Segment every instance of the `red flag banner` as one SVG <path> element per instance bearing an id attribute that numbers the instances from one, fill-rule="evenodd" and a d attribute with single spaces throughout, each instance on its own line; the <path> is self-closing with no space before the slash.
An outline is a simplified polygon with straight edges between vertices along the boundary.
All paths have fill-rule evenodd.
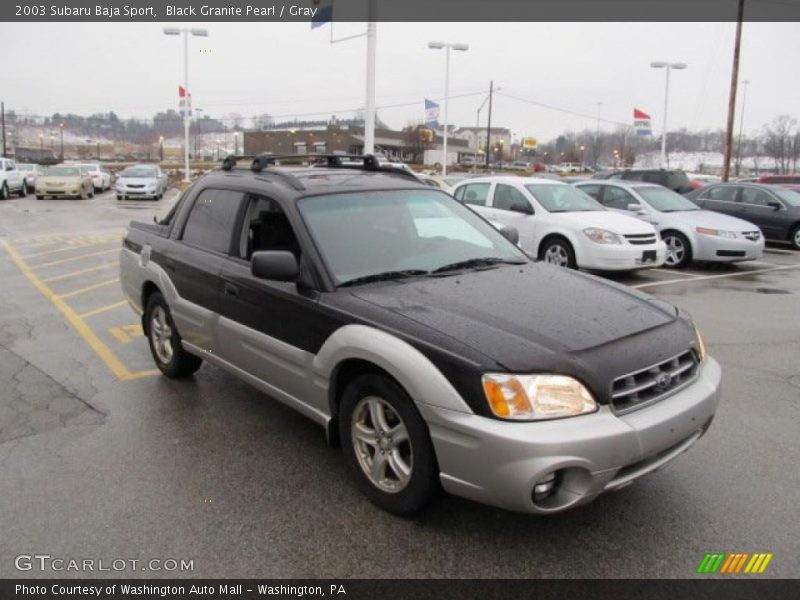
<path id="1" fill-rule="evenodd" d="M 633 112 L 633 116 L 635 120 L 638 119 L 651 119 L 650 115 L 634 107 Z"/>
<path id="2" fill-rule="evenodd" d="M 187 93 L 187 90 L 181 85 L 179 85 L 179 89 L 178 90 L 180 99 L 186 97 Z"/>
<path id="3" fill-rule="evenodd" d="M 652 134 L 651 125 L 651 119 L 650 115 L 634 107 L 633 112 L 633 119 L 635 134 L 638 136 L 648 136 Z"/>

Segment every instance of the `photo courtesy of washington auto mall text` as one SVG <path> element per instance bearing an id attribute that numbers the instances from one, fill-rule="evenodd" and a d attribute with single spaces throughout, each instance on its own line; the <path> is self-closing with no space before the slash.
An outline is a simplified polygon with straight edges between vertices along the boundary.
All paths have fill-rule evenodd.
<path id="1" fill-rule="evenodd" d="M 800 597 L 800 360 L 800 0 L 19 0 L 0 4 L 0 548 L 0 600 L 346 598 L 356 600 L 679 600 L 781 600 Z"/>

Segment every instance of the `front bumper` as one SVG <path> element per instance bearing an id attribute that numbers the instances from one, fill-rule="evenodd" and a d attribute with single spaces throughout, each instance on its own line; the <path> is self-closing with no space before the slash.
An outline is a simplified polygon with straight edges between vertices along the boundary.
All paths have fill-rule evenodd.
<path id="1" fill-rule="evenodd" d="M 37 187 L 35 190 L 36 195 L 52 196 L 56 197 L 61 196 L 79 196 L 82 192 L 81 188 L 63 187 L 56 188 L 44 187 Z"/>
<path id="2" fill-rule="evenodd" d="M 428 424 L 440 468 L 440 478 L 444 489 L 452 494 L 515 511 L 544 514 L 558 512 L 590 501 L 603 492 L 618 489 L 659 468 L 685 451 L 705 433 L 716 411 L 720 398 L 720 366 L 711 358 L 706 358 L 694 382 L 673 395 L 647 407 L 619 416 L 605 405 L 595 414 L 549 421 L 518 423 L 502 421 L 421 404 L 420 408 Z M 554 471 L 559 473 L 553 494 L 539 503 L 534 502 L 532 494 L 535 483 Z"/>
<path id="3" fill-rule="evenodd" d="M 117 189 L 115 193 L 119 196 L 128 197 L 155 198 L 159 195 L 157 190 L 146 190 L 141 188 L 135 189 L 123 188 L 125 189 Z"/>
<path id="4" fill-rule="evenodd" d="M 756 242 L 741 238 L 731 239 L 700 234 L 695 234 L 693 248 L 693 259 L 700 261 L 731 262 L 754 260 L 761 258 L 765 245 L 763 234 Z"/>
<path id="5" fill-rule="evenodd" d="M 587 239 L 577 250 L 577 257 L 578 267 L 595 270 L 623 271 L 663 266 L 666 257 L 666 247 L 663 241 L 659 240 L 653 244 L 642 245 L 624 244 L 598 244 Z M 655 260 L 644 262 L 643 257 L 645 252 L 651 253 L 655 251 Z"/>

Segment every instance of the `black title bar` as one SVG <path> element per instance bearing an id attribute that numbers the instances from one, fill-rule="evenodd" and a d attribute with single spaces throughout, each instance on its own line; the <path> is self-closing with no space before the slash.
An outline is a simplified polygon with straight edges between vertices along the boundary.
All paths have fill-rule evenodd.
<path id="1" fill-rule="evenodd" d="M 386 22 L 701 22 L 736 21 L 738 0 L 333 0 L 332 19 L 339 22 L 367 22 L 370 3 L 375 3 L 375 20 Z M 312 22 L 327 14 L 332 0 L 188 0 L 171 2 L 162 0 L 63 0 L 58 2 L 22 0 L 3 1 L 0 5 L 0 22 L 181 22 L 202 21 L 233 22 Z M 744 21 L 800 21 L 800 0 L 745 0 Z"/>

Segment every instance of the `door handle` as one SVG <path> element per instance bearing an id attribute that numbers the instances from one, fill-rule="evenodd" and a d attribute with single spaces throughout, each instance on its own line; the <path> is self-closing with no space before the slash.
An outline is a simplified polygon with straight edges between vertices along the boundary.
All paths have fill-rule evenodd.
<path id="1" fill-rule="evenodd" d="M 223 290 L 224 295 L 234 297 L 238 297 L 238 288 L 232 284 L 225 282 Z"/>

